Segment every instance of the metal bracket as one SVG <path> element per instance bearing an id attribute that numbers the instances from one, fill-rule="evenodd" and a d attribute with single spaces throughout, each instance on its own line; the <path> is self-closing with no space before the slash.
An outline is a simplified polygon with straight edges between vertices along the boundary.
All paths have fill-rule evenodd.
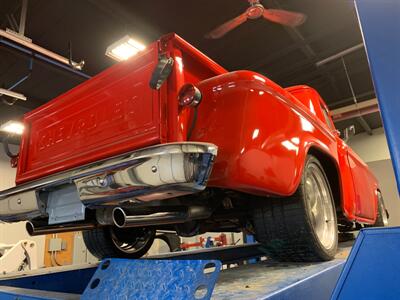
<path id="1" fill-rule="evenodd" d="M 64 223 L 81 221 L 85 219 L 85 207 L 80 200 L 77 190 L 75 185 L 67 185 L 49 192 L 48 194 L 47 207 L 46 211 L 49 216 L 49 225 Z"/>
<path id="2" fill-rule="evenodd" d="M 80 299 L 172 299 L 210 299 L 222 265 L 220 261 L 216 260 L 141 260 L 116 259 L 107 259 L 100 264 Z"/>
<path id="3" fill-rule="evenodd" d="M 152 74 L 152 76 L 150 82 L 150 86 L 152 89 L 159 90 L 161 87 L 163 83 L 168 77 L 171 73 L 174 62 L 174 59 L 171 57 L 167 58 L 164 54 L 159 56 L 159 61 L 155 69 Z"/>
<path id="4" fill-rule="evenodd" d="M 13 153 L 12 152 L 9 147 L 9 140 L 12 136 L 13 135 L 9 134 L 4 138 L 3 138 L 2 142 L 3 144 L 3 148 L 6 155 L 12 160 L 14 160 L 15 163 L 17 163 L 18 155 L 19 157 L 19 152 L 15 154 Z"/>
<path id="5" fill-rule="evenodd" d="M 68 48 L 68 55 L 69 53 L 68 59 L 70 66 L 74 69 L 78 70 L 82 70 L 85 64 L 85 62 L 86 61 L 82 60 L 78 63 L 74 62 L 72 59 L 72 45 L 71 41 L 69 41 Z"/>

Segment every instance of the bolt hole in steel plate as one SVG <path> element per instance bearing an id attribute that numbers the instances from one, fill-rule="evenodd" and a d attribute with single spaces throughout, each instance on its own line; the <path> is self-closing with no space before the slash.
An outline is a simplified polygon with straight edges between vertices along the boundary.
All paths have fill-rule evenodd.
<path id="1" fill-rule="evenodd" d="M 107 269 L 110 265 L 111 264 L 110 260 L 105 260 L 101 265 L 101 269 L 103 270 Z"/>
<path id="2" fill-rule="evenodd" d="M 204 299 L 207 294 L 207 287 L 204 285 L 200 285 L 202 286 L 199 286 L 196 290 L 194 295 L 195 299 Z"/>
<path id="3" fill-rule="evenodd" d="M 216 271 L 216 267 L 215 263 L 207 263 L 204 267 L 203 273 L 206 274 L 214 273 Z"/>
<path id="4" fill-rule="evenodd" d="M 94 289 L 99 285 L 100 281 L 100 280 L 101 279 L 97 278 L 95 279 L 91 282 L 90 287 L 92 289 Z"/>
<path id="5" fill-rule="evenodd" d="M 128 259 L 106 259 L 98 268 L 92 278 L 93 278 L 82 295 L 81 299 L 177 299 L 210 299 L 222 265 L 220 261 L 216 260 L 163 260 L 141 259 L 136 260 Z"/>

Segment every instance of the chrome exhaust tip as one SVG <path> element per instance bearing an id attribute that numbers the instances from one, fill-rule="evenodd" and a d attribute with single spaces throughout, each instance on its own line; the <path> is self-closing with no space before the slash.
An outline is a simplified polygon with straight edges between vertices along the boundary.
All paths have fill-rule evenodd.
<path id="1" fill-rule="evenodd" d="M 208 218 L 211 214 L 211 211 L 207 207 L 199 206 L 188 207 L 185 211 L 176 211 L 158 212 L 150 214 L 144 215 L 131 215 L 127 214 L 123 208 L 119 207 L 114 208 L 112 214 L 112 218 L 114 225 L 120 228 L 135 227 L 154 226 L 158 225 L 177 224 L 186 222 L 191 220 L 202 219 Z"/>
<path id="2" fill-rule="evenodd" d="M 125 212 L 122 208 L 118 207 L 116 209 L 115 207 L 112 213 L 112 218 L 114 225 L 115 225 L 120 228 L 126 227 L 126 218 L 127 216 Z"/>
<path id="3" fill-rule="evenodd" d="M 59 233 L 67 232 L 80 231 L 95 229 L 99 225 L 92 223 L 85 223 L 79 222 L 75 223 L 71 223 L 52 225 L 46 225 L 42 223 L 38 223 L 36 224 L 33 222 L 28 221 L 26 224 L 26 229 L 27 233 L 31 236 L 35 236 L 48 234 Z"/>
<path id="4" fill-rule="evenodd" d="M 34 236 L 35 229 L 33 223 L 32 223 L 28 221 L 26 224 L 26 229 L 27 233 L 31 236 Z"/>
<path id="5" fill-rule="evenodd" d="M 114 225 L 120 228 L 149 226 L 182 223 L 188 220 L 188 216 L 187 212 L 176 211 L 174 212 L 160 212 L 144 215 L 127 215 L 124 209 L 117 207 L 114 208 L 112 216 Z"/>

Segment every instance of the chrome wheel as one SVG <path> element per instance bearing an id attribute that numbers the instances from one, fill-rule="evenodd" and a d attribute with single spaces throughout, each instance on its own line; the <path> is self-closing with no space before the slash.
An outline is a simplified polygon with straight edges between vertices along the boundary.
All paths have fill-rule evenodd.
<path id="1" fill-rule="evenodd" d="M 386 211 L 384 206 L 382 205 L 384 204 L 380 204 L 382 208 L 382 219 L 384 227 L 387 227 L 389 222 L 388 219 Z"/>
<path id="2" fill-rule="evenodd" d="M 111 238 L 112 242 L 117 249 L 124 253 L 129 254 L 134 254 L 138 252 L 141 252 L 144 248 L 148 247 L 148 244 L 153 242 L 154 238 L 154 231 L 149 229 L 116 229 L 112 228 L 111 231 Z"/>
<path id="3" fill-rule="evenodd" d="M 95 256 L 100 259 L 115 257 L 136 259 L 146 254 L 153 242 L 155 234 L 155 230 L 146 228 L 132 228 L 122 229 L 110 226 L 105 226 L 82 232 L 83 239 L 88 250 Z"/>
<path id="4" fill-rule="evenodd" d="M 381 193 L 379 191 L 378 193 L 378 202 L 380 215 L 382 223 L 382 224 L 384 227 L 388 226 L 389 222 L 388 215 L 386 208 L 384 204 L 383 198 Z"/>
<path id="5" fill-rule="evenodd" d="M 316 157 L 310 154 L 306 158 L 299 186 L 294 194 L 285 198 L 274 198 L 266 200 L 261 200 L 257 203 L 253 213 L 253 221 L 256 239 L 262 244 L 268 256 L 281 261 L 312 262 L 333 260 L 337 251 L 338 240 L 336 212 L 329 181 L 322 165 Z"/>
<path id="6" fill-rule="evenodd" d="M 318 239 L 322 246 L 326 249 L 330 249 L 334 247 L 336 242 L 336 232 L 335 211 L 330 190 L 325 177 L 320 168 L 317 164 L 311 163 L 306 171 L 305 186 L 305 201 L 311 224 Z"/>

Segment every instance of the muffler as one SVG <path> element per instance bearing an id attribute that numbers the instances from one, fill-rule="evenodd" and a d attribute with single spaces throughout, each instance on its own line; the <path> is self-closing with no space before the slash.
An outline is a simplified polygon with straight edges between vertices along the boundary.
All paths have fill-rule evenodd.
<path id="1" fill-rule="evenodd" d="M 98 225 L 91 223 L 85 223 L 79 222 L 75 223 L 71 223 L 52 225 L 45 225 L 45 224 L 41 222 L 35 223 L 31 222 L 27 222 L 26 225 L 26 229 L 28 233 L 30 236 L 34 236 L 48 234 L 68 232 L 88 230 L 94 229 L 99 226 Z"/>
<path id="2" fill-rule="evenodd" d="M 207 208 L 200 206 L 193 206 L 184 211 L 178 211 L 158 212 L 150 214 L 144 215 L 130 214 L 129 216 L 123 208 L 117 207 L 113 210 L 112 217 L 113 221 L 116 226 L 120 228 L 135 227 L 140 227 L 162 225 L 182 223 L 192 220 L 197 219 L 203 219 L 207 218 L 211 215 L 211 211 Z"/>

